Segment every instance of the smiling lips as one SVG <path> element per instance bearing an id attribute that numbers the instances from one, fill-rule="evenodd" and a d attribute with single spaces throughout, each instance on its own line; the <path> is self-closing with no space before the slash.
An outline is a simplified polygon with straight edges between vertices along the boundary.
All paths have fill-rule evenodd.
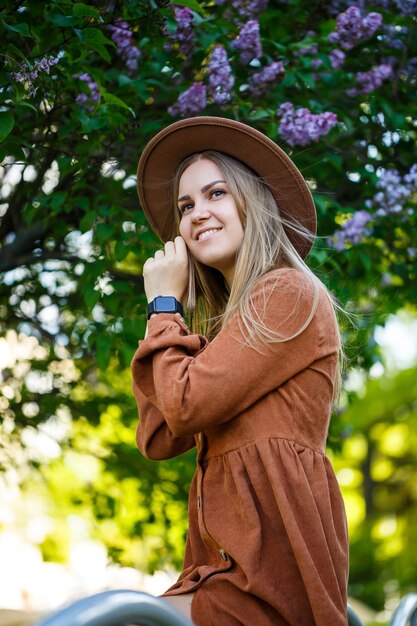
<path id="1" fill-rule="evenodd" d="M 196 239 L 198 241 L 200 241 L 222 230 L 221 226 L 218 228 L 213 228 L 202 231 L 201 232 L 197 234 Z"/>

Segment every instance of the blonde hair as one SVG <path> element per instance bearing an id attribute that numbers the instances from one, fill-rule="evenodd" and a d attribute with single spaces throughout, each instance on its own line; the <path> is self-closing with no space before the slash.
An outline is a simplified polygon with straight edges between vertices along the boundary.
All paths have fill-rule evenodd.
<path id="1" fill-rule="evenodd" d="M 193 332 L 200 332 L 212 339 L 229 321 L 235 312 L 239 310 L 239 323 L 243 328 L 245 340 L 254 347 L 255 339 L 263 343 L 287 341 L 297 336 L 310 324 L 318 305 L 320 290 L 324 291 L 332 305 L 334 313 L 340 308 L 332 295 L 321 281 L 305 263 L 291 242 L 286 231 L 290 229 L 307 239 L 313 240 L 314 235 L 302 227 L 282 217 L 270 189 L 262 179 L 244 164 L 220 152 L 205 151 L 190 156 L 181 163 L 176 173 L 173 185 L 176 231 L 179 235 L 180 216 L 177 203 L 180 179 L 185 170 L 193 163 L 201 159 L 211 160 L 220 168 L 237 208 L 244 230 L 242 245 L 237 254 L 233 282 L 230 288 L 219 271 L 201 264 L 189 255 L 189 288 L 186 306 L 189 314 L 190 326 Z M 284 267 L 296 268 L 310 281 L 314 295 L 311 309 L 305 321 L 293 335 L 285 337 L 266 326 L 253 304 L 252 295 L 254 285 L 270 271 Z"/>

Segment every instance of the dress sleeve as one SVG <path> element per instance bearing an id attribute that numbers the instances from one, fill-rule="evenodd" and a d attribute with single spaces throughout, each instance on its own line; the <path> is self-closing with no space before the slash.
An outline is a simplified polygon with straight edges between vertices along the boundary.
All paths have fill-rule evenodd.
<path id="1" fill-rule="evenodd" d="M 139 410 L 140 418 L 136 433 L 136 440 L 138 448 L 146 458 L 154 460 L 164 460 L 175 457 L 191 449 L 195 444 L 195 440 L 193 435 L 179 437 L 175 437 L 172 433 L 158 408 L 150 402 L 148 398 L 144 395 L 133 379 L 133 391 Z"/>
<path id="2" fill-rule="evenodd" d="M 132 363 L 134 381 L 148 399 L 160 412 L 173 436 L 178 437 L 188 436 L 232 419 L 268 393 L 309 367 L 317 359 L 320 343 L 319 321 L 320 300 L 315 314 L 304 330 L 289 340 L 264 344 L 257 339 L 253 345 L 248 345 L 238 312 L 210 343 L 203 337 L 192 333 L 177 315 L 161 314 L 151 319 L 148 326 L 148 337 L 140 343 Z M 315 292 L 309 280 L 296 270 L 276 270 L 259 284 L 253 293 L 252 302 L 254 315 L 268 327 L 283 338 L 291 337 L 303 327 L 308 319 L 315 300 Z"/>

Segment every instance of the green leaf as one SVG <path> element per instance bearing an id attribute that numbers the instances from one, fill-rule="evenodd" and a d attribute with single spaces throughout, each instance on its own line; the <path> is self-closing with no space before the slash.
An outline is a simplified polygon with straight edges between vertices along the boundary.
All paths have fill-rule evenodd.
<path id="1" fill-rule="evenodd" d="M 110 63 L 111 59 L 111 57 L 109 53 L 106 48 L 102 45 L 98 43 L 94 42 L 89 42 L 89 47 L 97 52 L 103 59 L 109 63 Z"/>
<path id="2" fill-rule="evenodd" d="M 78 26 L 82 24 L 82 20 L 78 17 L 61 15 L 61 13 L 54 13 L 47 18 L 55 25 L 59 27 L 69 27 Z"/>
<path id="3" fill-rule="evenodd" d="M 112 226 L 110 224 L 102 223 L 98 223 L 96 229 L 97 239 L 100 244 L 102 244 L 109 240 L 114 235 L 114 231 Z"/>
<path id="4" fill-rule="evenodd" d="M 19 33 L 21 36 L 26 37 L 30 37 L 32 36 L 30 32 L 28 24 L 24 23 L 15 24 L 15 25 L 8 24 L 2 19 L 0 19 L 0 22 L 6 30 Z"/>
<path id="5" fill-rule="evenodd" d="M 83 293 L 83 296 L 87 306 L 90 311 L 95 305 L 98 301 L 100 297 L 100 295 L 99 291 L 94 289 L 89 286 L 88 286 Z"/>
<path id="6" fill-rule="evenodd" d="M 75 4 L 72 11 L 74 16 L 81 17 L 87 16 L 92 17 L 100 17 L 99 13 L 94 7 L 87 5 L 83 3 L 79 3 Z"/>
<path id="7" fill-rule="evenodd" d="M 19 110 L 21 106 L 22 107 L 25 109 L 29 108 L 29 109 L 33 110 L 37 116 L 39 112 L 38 109 L 28 102 L 24 100 L 20 100 L 17 104 L 16 106 L 16 110 Z M 25 111 L 26 113 L 28 112 L 26 111 Z"/>
<path id="8" fill-rule="evenodd" d="M 114 251 L 115 257 L 117 261 L 121 261 L 127 256 L 128 252 L 128 250 L 124 242 L 120 241 L 117 241 L 115 245 Z"/>
<path id="9" fill-rule="evenodd" d="M 189 8 L 193 10 L 202 15 L 204 15 L 204 11 L 200 4 L 195 0 L 176 0 L 174 5 L 184 6 Z"/>
<path id="10" fill-rule="evenodd" d="M 112 105 L 120 107 L 126 109 L 135 117 L 135 113 L 132 108 L 128 106 L 125 102 L 116 96 L 107 92 L 103 92 L 103 98 L 106 103 Z"/>
<path id="11" fill-rule="evenodd" d="M 83 29 L 83 34 L 86 41 L 99 43 L 103 45 L 109 45 L 115 48 L 115 44 L 111 40 L 107 38 L 101 30 L 97 28 L 92 27 Z"/>
<path id="12" fill-rule="evenodd" d="M 6 48 L 8 56 L 13 56 L 13 55 L 20 58 L 24 61 L 26 61 L 26 58 L 23 52 L 17 47 L 13 44 L 9 43 Z"/>
<path id="13" fill-rule="evenodd" d="M 0 141 L 3 141 L 11 132 L 14 126 L 15 121 L 11 113 L 6 111 L 7 112 L 0 112 Z"/>
<path id="14" fill-rule="evenodd" d="M 103 333 L 96 336 L 96 358 L 99 369 L 105 370 L 109 363 L 111 355 L 111 349 L 112 347 L 111 338 L 107 335 Z"/>

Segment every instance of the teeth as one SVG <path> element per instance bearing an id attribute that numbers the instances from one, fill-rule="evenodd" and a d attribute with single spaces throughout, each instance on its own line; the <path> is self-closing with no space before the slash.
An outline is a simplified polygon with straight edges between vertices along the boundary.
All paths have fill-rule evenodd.
<path id="1" fill-rule="evenodd" d="M 221 230 L 221 228 L 216 228 L 218 229 L 210 229 L 206 231 L 205 231 L 198 236 L 198 240 L 204 239 L 205 238 L 211 234 L 217 232 Z"/>

